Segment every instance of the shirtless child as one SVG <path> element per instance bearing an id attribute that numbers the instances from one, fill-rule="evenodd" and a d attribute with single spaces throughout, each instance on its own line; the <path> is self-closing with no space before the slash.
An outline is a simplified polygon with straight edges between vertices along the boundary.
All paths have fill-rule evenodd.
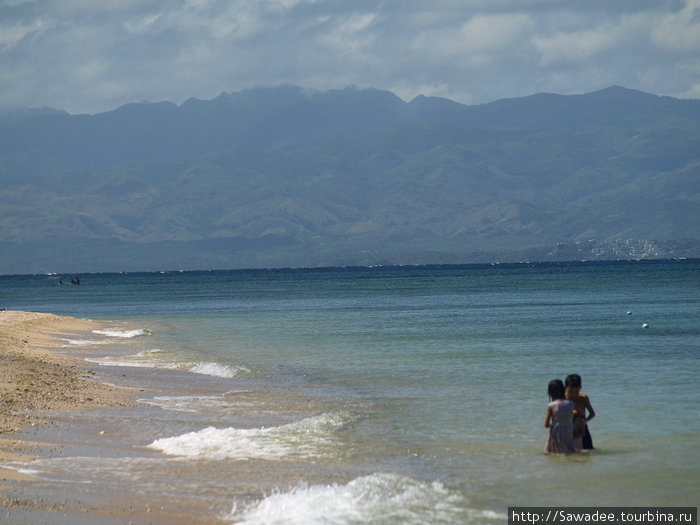
<path id="1" fill-rule="evenodd" d="M 595 412 L 592 407 L 588 396 L 580 392 L 581 386 L 581 377 L 577 374 L 572 374 L 566 377 L 566 399 L 573 401 L 574 405 L 574 444 L 576 449 L 594 449 L 592 439 L 586 423 L 595 417 Z M 588 410 L 588 416 L 585 415 Z"/>

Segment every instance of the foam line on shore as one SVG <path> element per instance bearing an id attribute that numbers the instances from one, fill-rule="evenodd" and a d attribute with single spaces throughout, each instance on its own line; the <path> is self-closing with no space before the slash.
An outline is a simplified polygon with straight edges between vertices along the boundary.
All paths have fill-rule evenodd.
<path id="1" fill-rule="evenodd" d="M 102 327 L 100 323 L 47 313 L 15 311 L 0 311 L 0 433 L 4 435 L 17 433 L 24 427 L 44 422 L 46 411 L 76 411 L 98 407 L 134 406 L 136 401 L 132 391 L 107 385 L 96 381 L 86 381 L 91 375 L 88 365 L 81 359 L 60 354 L 51 350 L 63 347 L 62 342 L 67 338 L 76 339 L 75 333 L 85 334 Z M 11 462 L 17 454 L 2 444 L 7 441 L 0 441 L 0 459 Z"/>

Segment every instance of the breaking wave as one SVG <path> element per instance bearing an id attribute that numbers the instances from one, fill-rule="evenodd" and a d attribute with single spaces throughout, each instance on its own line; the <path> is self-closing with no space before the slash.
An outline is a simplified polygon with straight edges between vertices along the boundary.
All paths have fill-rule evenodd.
<path id="1" fill-rule="evenodd" d="M 95 330 L 91 331 L 95 334 L 102 335 L 109 337 L 130 339 L 135 337 L 142 336 L 151 335 L 150 331 L 146 329 L 120 330 L 112 329 L 106 329 L 102 330 Z"/>
<path id="2" fill-rule="evenodd" d="M 345 426 L 353 421 L 354 417 L 347 413 L 337 412 L 316 416 L 278 427 L 262 428 L 218 428 L 212 427 L 178 436 L 159 439 L 147 446 L 169 455 L 181 456 L 193 459 L 232 460 L 267 459 L 271 460 L 304 459 L 332 456 L 337 449 L 336 445 L 339 439 L 338 432 Z"/>
<path id="3" fill-rule="evenodd" d="M 463 496 L 438 482 L 426 483 L 402 475 L 378 473 L 354 479 L 347 484 L 313 485 L 301 484 L 287 492 L 275 493 L 252 505 L 238 511 L 235 505 L 230 515 L 223 518 L 248 525 L 277 524 L 293 525 L 298 524 L 329 524 L 392 523 L 409 525 L 469 523 L 502 523 L 507 516 L 501 513 L 465 508 Z"/>

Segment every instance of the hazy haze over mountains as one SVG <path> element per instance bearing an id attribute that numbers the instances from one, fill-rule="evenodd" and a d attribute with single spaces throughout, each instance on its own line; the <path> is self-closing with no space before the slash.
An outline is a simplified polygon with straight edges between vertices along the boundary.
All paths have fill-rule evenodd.
<path id="1" fill-rule="evenodd" d="M 689 256 L 695 255 L 700 234 L 700 101 L 662 97 L 617 87 L 583 95 L 541 94 L 469 107 L 446 99 L 418 97 L 408 103 L 387 91 L 351 88 L 320 92 L 293 85 L 225 93 L 210 101 L 191 99 L 178 106 L 167 102 L 128 104 L 110 112 L 78 116 L 51 109 L 19 111 L 0 116 L 0 247 L 3 253 L 0 273 L 190 269 L 277 266 L 457 262 L 557 258 L 557 243 L 626 240 L 684 241 Z"/>

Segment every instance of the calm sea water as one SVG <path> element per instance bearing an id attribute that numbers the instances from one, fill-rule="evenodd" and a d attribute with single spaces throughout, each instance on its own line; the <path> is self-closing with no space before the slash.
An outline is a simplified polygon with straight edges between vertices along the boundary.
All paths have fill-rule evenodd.
<path id="1" fill-rule="evenodd" d="M 79 415 L 64 424 L 71 441 L 59 456 L 23 465 L 49 483 L 60 479 L 70 491 L 97 498 L 106 491 L 219 517 L 226 523 L 504 523 L 508 506 L 697 506 L 700 492 L 700 385 L 700 261 L 655 261 L 639 262 L 187 272 L 81 275 L 81 286 L 59 286 L 51 276 L 0 276 L 0 307 L 53 313 L 106 321 L 108 330 L 65 337 L 65 352 L 88 359 L 101 380 L 145 389 L 136 409 L 102 410 Z M 544 456 L 547 382 L 578 372 L 598 416 L 589 425 L 597 450 L 573 456 Z M 110 437 L 109 446 L 99 445 L 99 431 Z"/>

